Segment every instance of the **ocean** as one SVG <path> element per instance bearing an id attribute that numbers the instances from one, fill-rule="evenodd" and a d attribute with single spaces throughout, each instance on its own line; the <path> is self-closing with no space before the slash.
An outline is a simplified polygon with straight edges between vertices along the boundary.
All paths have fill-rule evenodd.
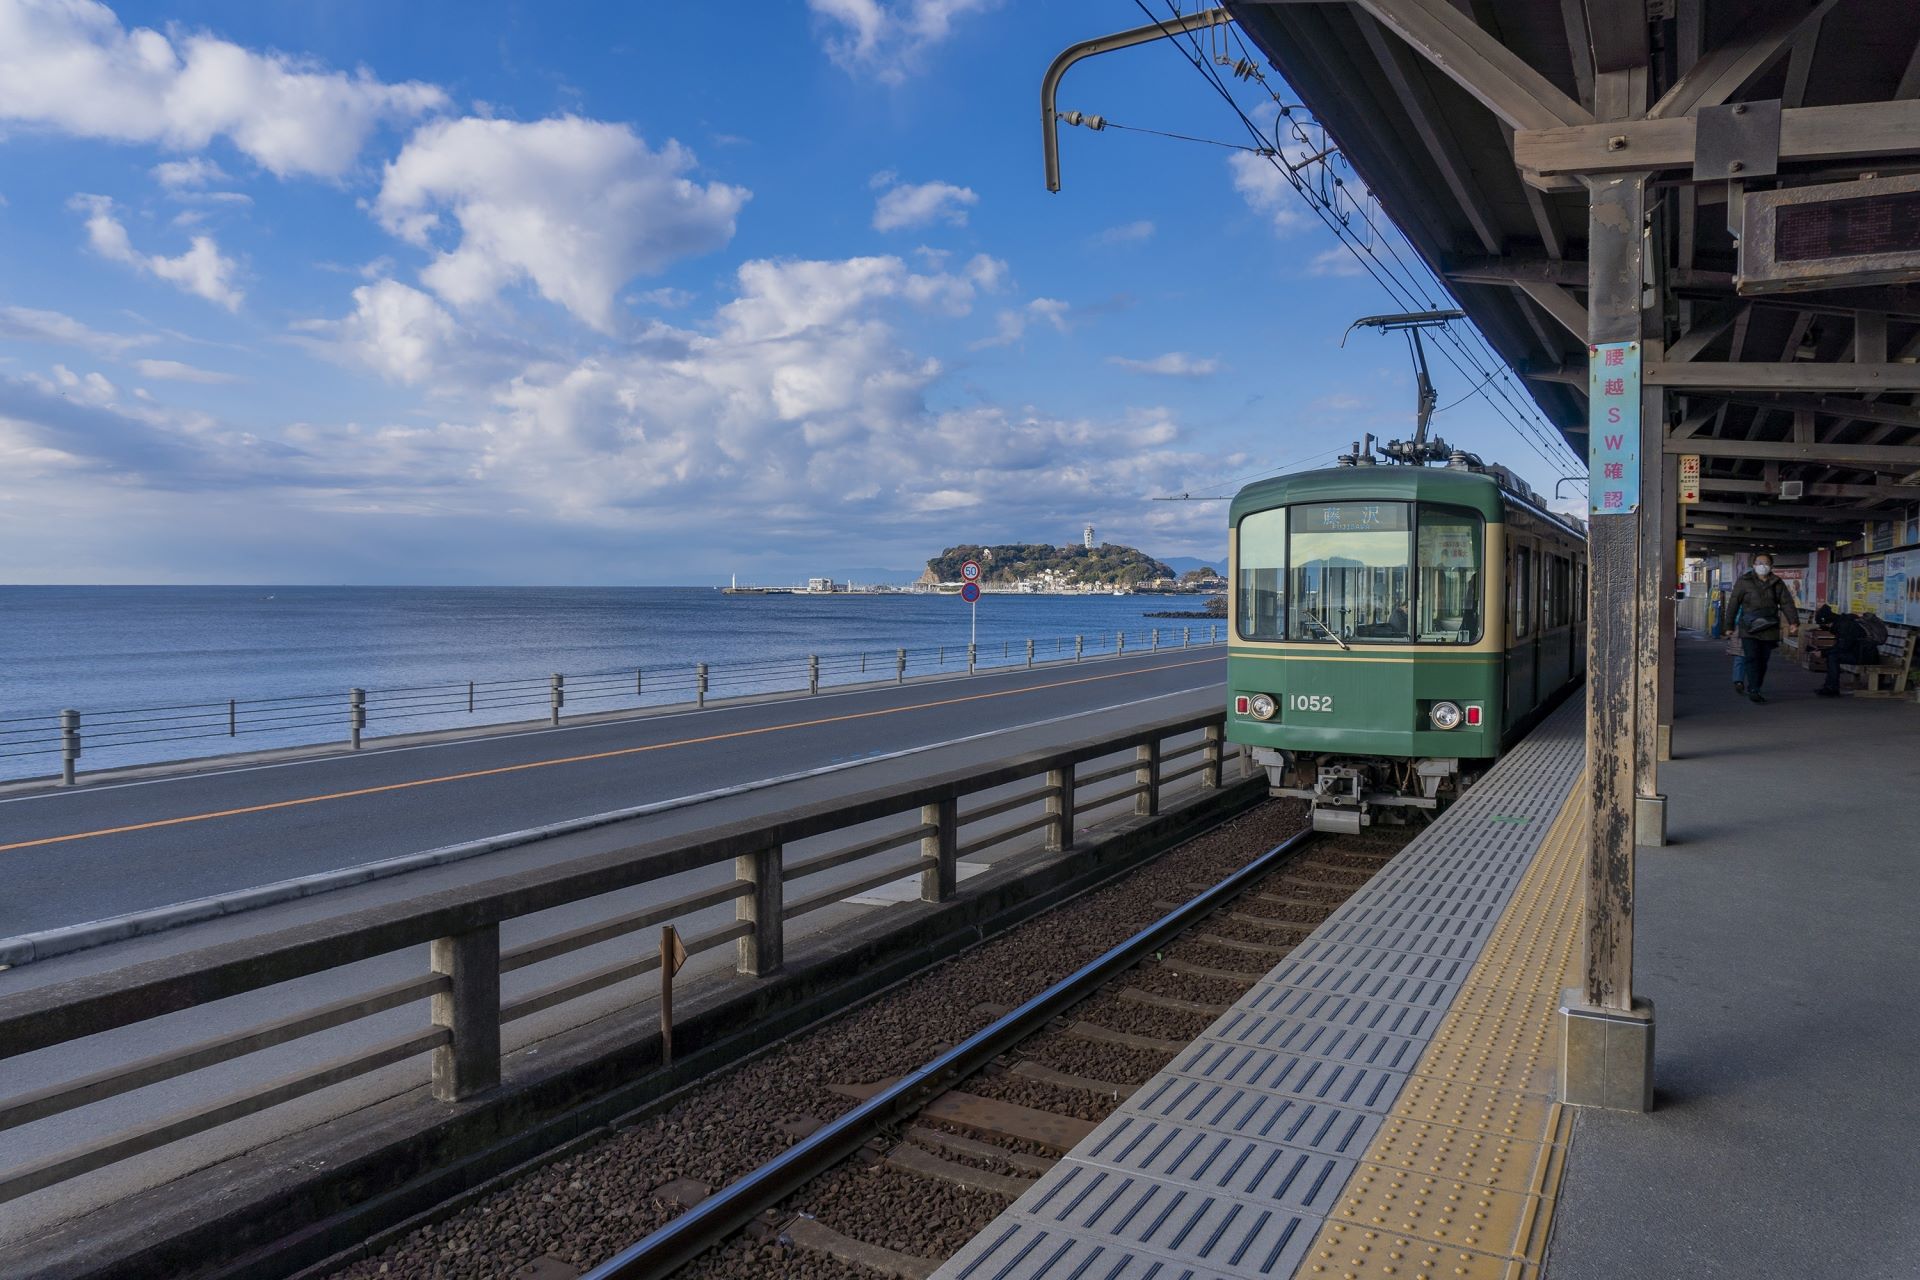
<path id="1" fill-rule="evenodd" d="M 550 672 L 567 675 L 568 714 L 691 699 L 694 663 L 709 663 L 712 697 L 804 684 L 806 656 L 823 655 L 823 683 L 831 685 L 866 678 L 890 677 L 898 647 L 914 651 L 908 674 L 964 669 L 970 608 L 956 597 L 912 594 L 810 596 L 723 594 L 712 588 L 0 587 L 0 780 L 56 773 L 59 709 L 80 709 L 84 770 L 345 738 L 349 688 L 367 689 L 368 736 L 544 716 Z M 1199 643 L 1209 625 L 1198 619 L 1149 619 L 1150 611 L 1202 611 L 1199 596 L 1029 596 L 988 594 L 977 607 L 980 663 L 1021 662 L 1027 638 L 1039 639 L 1037 658 L 1071 655 L 1074 635 L 1085 635 L 1088 653 L 1113 651 L 1115 633 L 1126 631 L 1130 650 L 1157 626 L 1163 645 L 1178 645 L 1185 626 Z M 475 711 L 467 712 L 468 681 L 475 682 Z M 227 699 L 235 700 L 230 737 Z"/>

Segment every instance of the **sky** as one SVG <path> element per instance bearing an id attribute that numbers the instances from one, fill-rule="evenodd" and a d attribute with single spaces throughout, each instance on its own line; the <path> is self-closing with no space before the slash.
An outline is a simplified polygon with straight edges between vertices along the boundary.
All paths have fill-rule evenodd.
<path id="1" fill-rule="evenodd" d="M 906 572 L 953 543 L 1078 542 L 1083 527 L 1162 557 L 1223 555 L 1225 503 L 1156 497 L 1217 497 L 1264 473 L 1328 463 L 1359 435 L 1404 435 L 1415 397 L 1404 344 L 1344 327 L 1359 315 L 1402 310 L 1265 156 L 1210 143 L 1249 143 L 1247 128 L 1179 48 L 1162 42 L 1095 59 L 1069 71 L 1059 104 L 1132 128 L 1063 128 L 1063 191 L 1044 189 L 1036 98 L 1042 70 L 1066 44 L 1145 21 L 1133 0 L 791 0 L 738 6 L 323 0 L 270 4 L 0 0 L 0 583 L 683 584 Z M 1512 383 L 1436 362 L 1437 432 L 1549 490 L 1570 461 L 1517 429 Z M 1262 81 L 1221 75 L 1241 109 L 1297 162 L 1318 149 L 1275 72 Z M 1336 154 L 1302 173 L 1337 198 L 1372 253 L 1411 259 Z"/>

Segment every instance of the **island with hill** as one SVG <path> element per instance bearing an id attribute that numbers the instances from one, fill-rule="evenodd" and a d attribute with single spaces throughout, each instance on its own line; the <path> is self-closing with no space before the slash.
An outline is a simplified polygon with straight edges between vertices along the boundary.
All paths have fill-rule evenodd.
<path id="1" fill-rule="evenodd" d="M 969 559 L 980 565 L 983 590 L 1057 594 L 1107 593 L 1115 591 L 1207 594 L 1223 590 L 1225 583 L 1213 569 L 1204 567 L 1180 573 L 1166 563 L 1132 547 L 1102 542 L 1098 546 L 1034 544 L 966 545 L 951 546 L 929 560 L 917 585 L 923 588 L 957 587 L 962 579 L 962 567 Z"/>

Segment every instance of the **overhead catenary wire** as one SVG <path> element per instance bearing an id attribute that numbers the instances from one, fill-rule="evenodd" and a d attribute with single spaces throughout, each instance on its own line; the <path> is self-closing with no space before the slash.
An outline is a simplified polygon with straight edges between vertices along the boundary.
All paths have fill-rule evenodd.
<path id="1" fill-rule="evenodd" d="M 1374 234 L 1365 245 L 1352 236 L 1349 218 L 1333 207 L 1335 200 L 1320 197 L 1296 167 L 1277 154 L 1265 155 L 1372 279 L 1409 309 L 1434 309 L 1436 290 L 1451 299 L 1450 291 L 1421 264 L 1425 279 L 1406 265 L 1390 237 L 1380 232 L 1366 208 L 1353 201 L 1355 211 Z M 1471 335 L 1491 359 L 1491 368 L 1449 327 L 1441 328 L 1441 353 L 1463 378 L 1480 378 L 1475 391 L 1530 449 L 1559 474 L 1566 474 L 1566 464 L 1556 457 L 1557 448 L 1572 451 L 1558 431 L 1541 422 L 1537 406 L 1529 398 L 1519 402 L 1505 380 L 1494 381 L 1507 365 L 1475 327 Z M 1184 43 L 1143 0 L 1134 1 L 1149 20 L 1167 32 L 1169 43 L 1208 81 L 1265 152 L 1269 150 L 1264 131 L 1251 119 L 1210 64 L 1198 39 L 1190 36 Z M 1294 128 L 1296 138 L 1305 146 L 1314 146 L 1291 113 L 1296 110 L 1265 85 L 1264 75 L 1248 57 L 1240 65 L 1253 67 L 1249 78 L 1257 80 Z M 1337 194 L 1345 184 L 1335 177 L 1333 191 Z M 1321 147 L 1316 158 L 1323 160 L 1331 152 Z M 1169 3 L 1169 11 L 1178 18 L 1178 9 Z"/>

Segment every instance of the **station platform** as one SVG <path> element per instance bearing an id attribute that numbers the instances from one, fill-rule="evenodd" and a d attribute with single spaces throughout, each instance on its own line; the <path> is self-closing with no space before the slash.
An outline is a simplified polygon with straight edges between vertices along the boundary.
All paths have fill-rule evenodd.
<path id="1" fill-rule="evenodd" d="M 1920 895 L 1920 708 L 1909 702 L 1816 699 L 1807 672 L 1776 663 L 1765 706 L 1735 698 L 1719 645 L 1680 639 L 1675 761 L 1662 766 L 1672 843 L 1637 856 L 1636 991 L 1657 1003 L 1656 1110 L 1648 1115 L 1564 1108 L 1556 1099 L 1558 1001 L 1577 964 L 1586 843 L 1582 696 L 1576 694 L 1451 810 L 943 1268 L 936 1280 L 1308 1277 L 1912 1276 L 1920 1247 L 1920 1063 L 1911 1026 L 1912 905 Z"/>

